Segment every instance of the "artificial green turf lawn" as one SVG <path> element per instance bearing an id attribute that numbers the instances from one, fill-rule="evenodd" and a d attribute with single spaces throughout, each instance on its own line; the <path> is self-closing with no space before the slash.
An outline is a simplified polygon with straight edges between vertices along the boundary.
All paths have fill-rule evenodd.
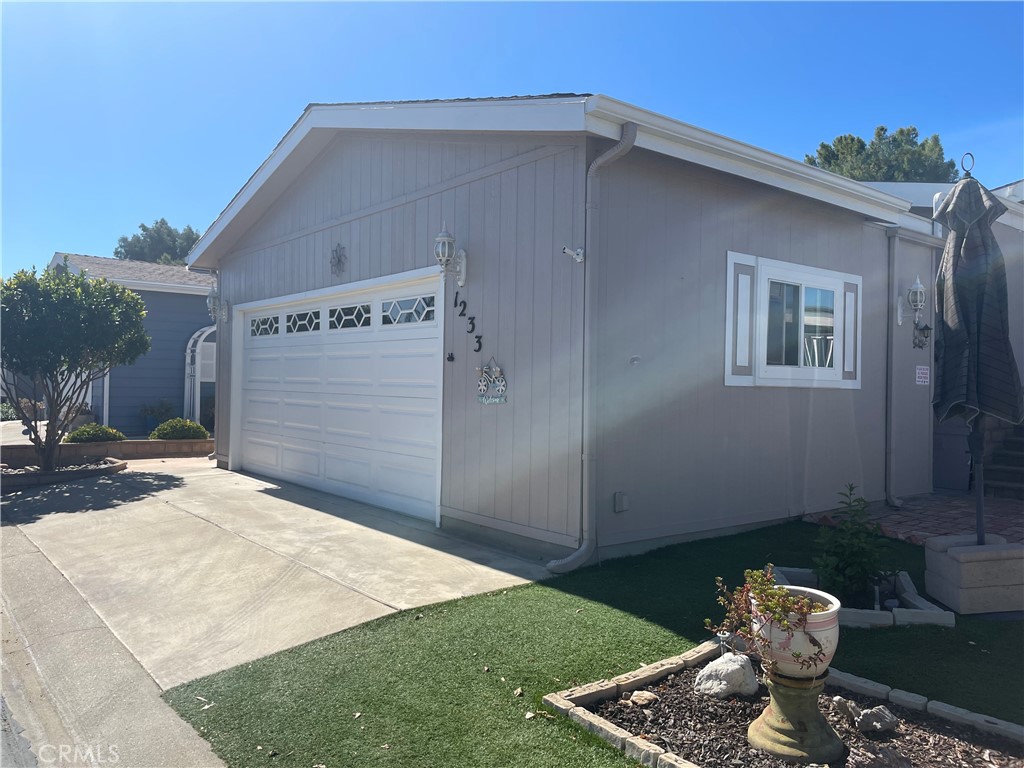
<path id="1" fill-rule="evenodd" d="M 809 567 L 817 526 L 794 523 L 727 537 L 673 546 L 637 557 L 620 559 L 543 582 L 396 614 L 173 689 L 164 694 L 168 702 L 207 739 L 229 766 L 389 766 L 418 767 L 523 766 L 527 768 L 631 765 L 622 755 L 560 717 L 524 719 L 527 711 L 538 712 L 544 694 L 617 674 L 685 650 L 711 637 L 703 627 L 704 617 L 719 618 L 713 587 L 716 574 L 736 585 L 745 568 L 774 564 Z M 957 629 L 914 627 L 886 630 L 844 630 L 834 666 L 854 674 L 1014 722 L 1024 722 L 1024 677 L 1021 654 L 1023 621 L 997 622 L 957 617 Z M 923 583 L 923 552 L 920 548 L 892 541 L 897 566 L 909 571 L 917 584 Z"/>

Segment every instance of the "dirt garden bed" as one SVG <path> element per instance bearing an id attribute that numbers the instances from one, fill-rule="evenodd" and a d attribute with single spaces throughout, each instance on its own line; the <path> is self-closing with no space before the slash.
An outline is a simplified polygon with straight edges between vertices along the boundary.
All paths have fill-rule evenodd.
<path id="1" fill-rule="evenodd" d="M 644 689 L 658 695 L 658 700 L 645 707 L 637 706 L 624 699 L 606 701 L 596 708 L 596 713 L 612 723 L 700 766 L 742 766 L 746 768 L 781 768 L 790 764 L 747 745 L 747 728 L 768 702 L 768 691 L 762 684 L 757 694 L 748 697 L 731 696 L 721 700 L 694 692 L 693 684 L 699 669 L 684 670 Z M 820 709 L 850 751 L 848 758 L 829 767 L 877 766 L 962 767 L 1024 766 L 1024 750 L 1012 741 L 921 712 L 916 712 L 885 701 L 886 706 L 900 721 L 894 733 L 867 735 L 854 728 L 832 702 L 832 696 L 841 696 L 866 709 L 881 704 L 879 700 L 827 685 L 819 700 Z"/>
<path id="2" fill-rule="evenodd" d="M 714 640 L 680 656 L 670 658 L 629 673 L 546 696 L 543 702 L 647 766 L 662 768 L 778 768 L 788 764 L 749 746 L 746 739 L 747 726 L 758 716 L 769 700 L 764 685 L 751 697 L 731 696 L 721 700 L 694 692 L 693 683 L 699 668 L 720 653 Z M 822 711 L 848 748 L 850 754 L 827 768 L 910 768 L 915 767 L 1024 768 L 1024 726 L 976 714 L 834 670 L 820 700 Z M 884 704 L 900 721 L 894 732 L 869 736 L 855 730 L 834 706 L 831 697 L 838 695 L 867 709 Z M 641 704 L 628 701 L 637 690 L 654 694 Z"/>

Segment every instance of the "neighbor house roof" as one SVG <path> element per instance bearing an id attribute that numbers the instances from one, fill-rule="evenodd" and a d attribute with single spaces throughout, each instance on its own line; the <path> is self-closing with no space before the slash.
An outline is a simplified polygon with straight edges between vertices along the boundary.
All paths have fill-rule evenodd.
<path id="1" fill-rule="evenodd" d="M 188 266 L 211 268 L 263 214 L 278 197 L 341 131 L 356 130 L 453 132 L 466 133 L 562 133 L 621 139 L 623 124 L 634 123 L 638 126 L 636 146 L 745 178 L 857 212 L 872 220 L 894 223 L 910 209 L 909 201 L 790 158 L 784 157 L 602 95 L 578 94 L 552 94 L 543 96 L 521 96 L 497 98 L 319 104 L 309 104 L 301 116 L 192 249 Z"/>
<path id="2" fill-rule="evenodd" d="M 134 290 L 139 290 L 204 295 L 216 284 L 213 276 L 190 271 L 184 266 L 156 264 L 148 262 L 56 252 L 49 266 L 61 265 L 66 258 L 70 270 L 77 274 L 84 272 L 91 278 L 104 278 Z"/>

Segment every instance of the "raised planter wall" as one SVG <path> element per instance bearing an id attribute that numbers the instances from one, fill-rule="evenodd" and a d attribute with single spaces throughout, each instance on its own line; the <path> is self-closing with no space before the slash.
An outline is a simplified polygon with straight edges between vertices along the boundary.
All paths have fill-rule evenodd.
<path id="1" fill-rule="evenodd" d="M 61 444 L 60 448 L 59 461 L 63 463 L 72 463 L 84 457 L 109 457 L 128 460 L 137 459 L 209 456 L 214 450 L 214 439 L 203 439 L 177 440 L 133 440 L 102 442 Z M 0 448 L 0 461 L 12 468 L 20 468 L 35 465 L 39 462 L 33 445 L 5 445 Z"/>

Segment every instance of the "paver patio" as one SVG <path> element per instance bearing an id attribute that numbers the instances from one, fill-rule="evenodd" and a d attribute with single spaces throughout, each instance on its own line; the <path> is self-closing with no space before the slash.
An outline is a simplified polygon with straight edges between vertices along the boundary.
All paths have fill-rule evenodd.
<path id="1" fill-rule="evenodd" d="M 868 511 L 871 519 L 879 524 L 885 536 L 921 545 L 932 536 L 975 533 L 975 501 L 972 494 L 931 493 L 905 497 L 901 508 L 894 509 L 881 502 L 871 504 Z M 1024 543 L 1024 502 L 1014 499 L 985 497 L 985 532 L 1003 536 L 1007 542 Z M 807 520 L 814 522 L 828 522 L 832 513 L 825 512 L 806 516 Z"/>

